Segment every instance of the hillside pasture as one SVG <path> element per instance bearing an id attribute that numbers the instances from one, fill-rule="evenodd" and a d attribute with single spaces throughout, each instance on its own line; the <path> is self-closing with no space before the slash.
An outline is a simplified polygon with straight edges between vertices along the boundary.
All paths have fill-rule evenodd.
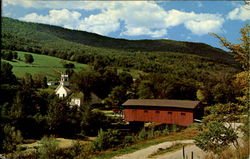
<path id="1" fill-rule="evenodd" d="M 59 76 L 60 76 L 59 72 L 63 72 L 67 69 L 63 67 L 63 60 L 65 64 L 66 63 L 73 63 L 75 66 L 74 71 L 77 72 L 81 70 L 82 69 L 86 70 L 90 70 L 92 66 L 85 64 L 83 64 L 71 61 L 65 60 L 55 57 L 44 55 L 32 53 L 28 52 L 16 51 L 18 54 L 18 60 L 9 61 L 3 60 L 4 61 L 10 63 L 13 67 L 12 72 L 18 77 L 22 77 L 26 74 L 24 73 L 29 73 L 33 75 L 36 74 L 40 73 L 45 75 L 48 79 L 49 80 L 58 80 Z M 124 68 L 118 68 L 118 73 L 125 71 L 129 73 L 134 77 L 132 78 L 138 78 L 140 74 L 146 74 L 142 71 L 133 69 L 127 70 L 122 69 Z M 32 64 L 26 63 L 24 61 L 24 55 L 26 54 L 30 54 L 34 57 L 34 62 Z"/>
<path id="2" fill-rule="evenodd" d="M 81 64 L 76 62 L 69 61 L 54 57 L 45 55 L 36 54 L 27 52 L 15 51 L 19 54 L 18 55 L 19 60 L 12 61 L 8 61 L 13 67 L 13 71 L 16 76 L 18 77 L 22 77 L 26 74 L 24 73 L 29 73 L 33 75 L 39 73 L 43 74 L 50 80 L 58 79 L 59 75 L 60 76 L 59 72 L 62 72 L 66 70 L 67 69 L 63 67 L 62 61 L 64 61 L 67 63 L 73 63 L 75 66 L 74 71 L 80 71 L 81 69 L 85 69 L 87 70 L 92 68 L 90 66 L 85 64 Z M 31 64 L 27 63 L 24 62 L 24 55 L 26 54 L 30 54 L 33 56 L 34 60 L 35 61 Z"/>

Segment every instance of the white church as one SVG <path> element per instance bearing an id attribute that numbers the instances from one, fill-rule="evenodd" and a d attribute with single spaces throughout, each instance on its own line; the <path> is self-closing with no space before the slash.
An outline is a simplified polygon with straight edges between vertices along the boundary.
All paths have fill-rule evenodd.
<path id="1" fill-rule="evenodd" d="M 64 74 L 61 74 L 61 78 L 59 86 L 57 87 L 55 91 L 56 95 L 60 98 L 69 97 L 67 96 L 72 96 L 71 100 L 71 102 L 69 102 L 70 106 L 80 106 L 81 104 L 81 100 L 82 102 L 81 96 L 80 98 L 78 94 L 78 97 L 73 97 L 72 95 L 72 91 L 69 88 L 69 79 L 68 75 Z"/>

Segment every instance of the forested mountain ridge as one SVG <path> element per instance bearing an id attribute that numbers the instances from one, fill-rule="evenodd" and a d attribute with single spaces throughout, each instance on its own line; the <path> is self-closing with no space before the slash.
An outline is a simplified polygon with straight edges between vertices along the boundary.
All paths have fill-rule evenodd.
<path id="1" fill-rule="evenodd" d="M 35 49 L 40 51 L 44 48 L 48 52 L 48 48 L 57 49 L 59 52 L 62 45 L 67 45 L 67 54 L 70 52 L 75 52 L 74 50 L 80 49 L 82 51 L 75 51 L 78 52 L 88 51 L 90 50 L 96 52 L 100 52 L 104 49 L 112 49 L 119 50 L 119 52 L 149 51 L 166 52 L 175 52 L 192 54 L 199 55 L 211 58 L 217 60 L 228 61 L 231 63 L 233 58 L 232 55 L 220 49 L 212 47 L 206 44 L 202 43 L 187 42 L 170 40 L 163 39 L 159 40 L 135 40 L 117 39 L 83 31 L 71 30 L 56 26 L 26 22 L 21 21 L 5 17 L 2 17 L 2 29 L 3 41 L 6 41 L 3 39 L 8 39 L 8 36 L 15 36 L 20 39 L 21 38 L 33 40 L 33 43 L 28 43 L 31 45 L 33 44 Z M 4 48 L 7 44 L 3 43 Z M 30 50 L 25 50 L 28 51 L 37 52 Z"/>

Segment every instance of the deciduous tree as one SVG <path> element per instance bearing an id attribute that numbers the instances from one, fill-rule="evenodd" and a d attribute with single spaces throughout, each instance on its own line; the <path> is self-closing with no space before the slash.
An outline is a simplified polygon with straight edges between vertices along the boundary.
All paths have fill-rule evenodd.
<path id="1" fill-rule="evenodd" d="M 32 55 L 30 54 L 25 54 L 24 56 L 25 60 L 23 60 L 27 63 L 33 63 L 34 61 L 34 59 Z"/>

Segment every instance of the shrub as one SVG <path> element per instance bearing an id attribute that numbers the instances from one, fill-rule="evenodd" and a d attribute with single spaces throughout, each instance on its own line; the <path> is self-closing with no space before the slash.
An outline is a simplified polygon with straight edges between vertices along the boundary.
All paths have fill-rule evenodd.
<path id="1" fill-rule="evenodd" d="M 147 135 L 148 136 L 146 131 L 144 127 L 139 133 L 137 137 L 137 140 L 140 141 L 147 139 Z"/>
<path id="2" fill-rule="evenodd" d="M 177 125 L 173 124 L 171 130 L 172 132 L 176 132 L 180 130 L 180 129 Z"/>
<path id="3" fill-rule="evenodd" d="M 3 129 L 4 138 L 3 141 L 3 150 L 6 152 L 14 152 L 12 151 L 16 150 L 17 144 L 21 143 L 23 139 L 20 131 L 15 129 L 16 128 L 9 125 L 5 125 Z"/>
<path id="4" fill-rule="evenodd" d="M 98 135 L 96 139 L 93 143 L 93 145 L 94 149 L 99 150 L 105 150 L 109 148 L 112 148 L 120 144 L 121 144 L 120 136 L 121 138 L 121 136 L 119 131 L 117 130 L 108 129 L 106 132 L 101 129 L 100 130 L 98 133 Z"/>
<path id="5" fill-rule="evenodd" d="M 126 145 L 134 143 L 134 138 L 131 136 L 125 136 L 124 141 L 124 142 Z"/>
<path id="6" fill-rule="evenodd" d="M 46 159 L 50 158 L 54 159 L 58 158 L 57 156 L 58 148 L 59 150 L 58 145 L 58 144 L 55 138 L 51 137 L 47 138 L 49 137 L 45 137 L 43 138 L 42 138 L 40 142 L 41 144 L 42 145 L 38 148 L 39 158 L 42 159 Z"/>
<path id="7" fill-rule="evenodd" d="M 72 146 L 68 151 L 68 152 L 70 155 L 71 156 L 77 156 L 81 151 L 83 147 L 81 145 L 79 141 L 80 140 L 78 140 L 74 142 Z"/>
<path id="8" fill-rule="evenodd" d="M 161 130 L 157 130 L 155 131 L 154 132 L 154 136 L 152 137 L 157 137 L 161 135 L 164 135 L 163 131 L 165 130 L 159 131 Z"/>
<path id="9" fill-rule="evenodd" d="M 89 159 L 95 155 L 95 152 L 93 150 L 93 145 L 88 144 L 86 145 L 85 145 L 81 147 L 81 151 L 76 155 L 78 156 L 74 156 L 74 159 Z"/>
<path id="10" fill-rule="evenodd" d="M 150 128 L 147 132 L 147 138 L 149 139 L 153 138 L 157 136 L 156 134 L 160 132 L 154 131 L 154 128 Z"/>
<path id="11" fill-rule="evenodd" d="M 169 129 L 165 129 L 161 131 L 163 132 L 160 134 L 164 135 L 168 135 L 170 133 Z"/>

